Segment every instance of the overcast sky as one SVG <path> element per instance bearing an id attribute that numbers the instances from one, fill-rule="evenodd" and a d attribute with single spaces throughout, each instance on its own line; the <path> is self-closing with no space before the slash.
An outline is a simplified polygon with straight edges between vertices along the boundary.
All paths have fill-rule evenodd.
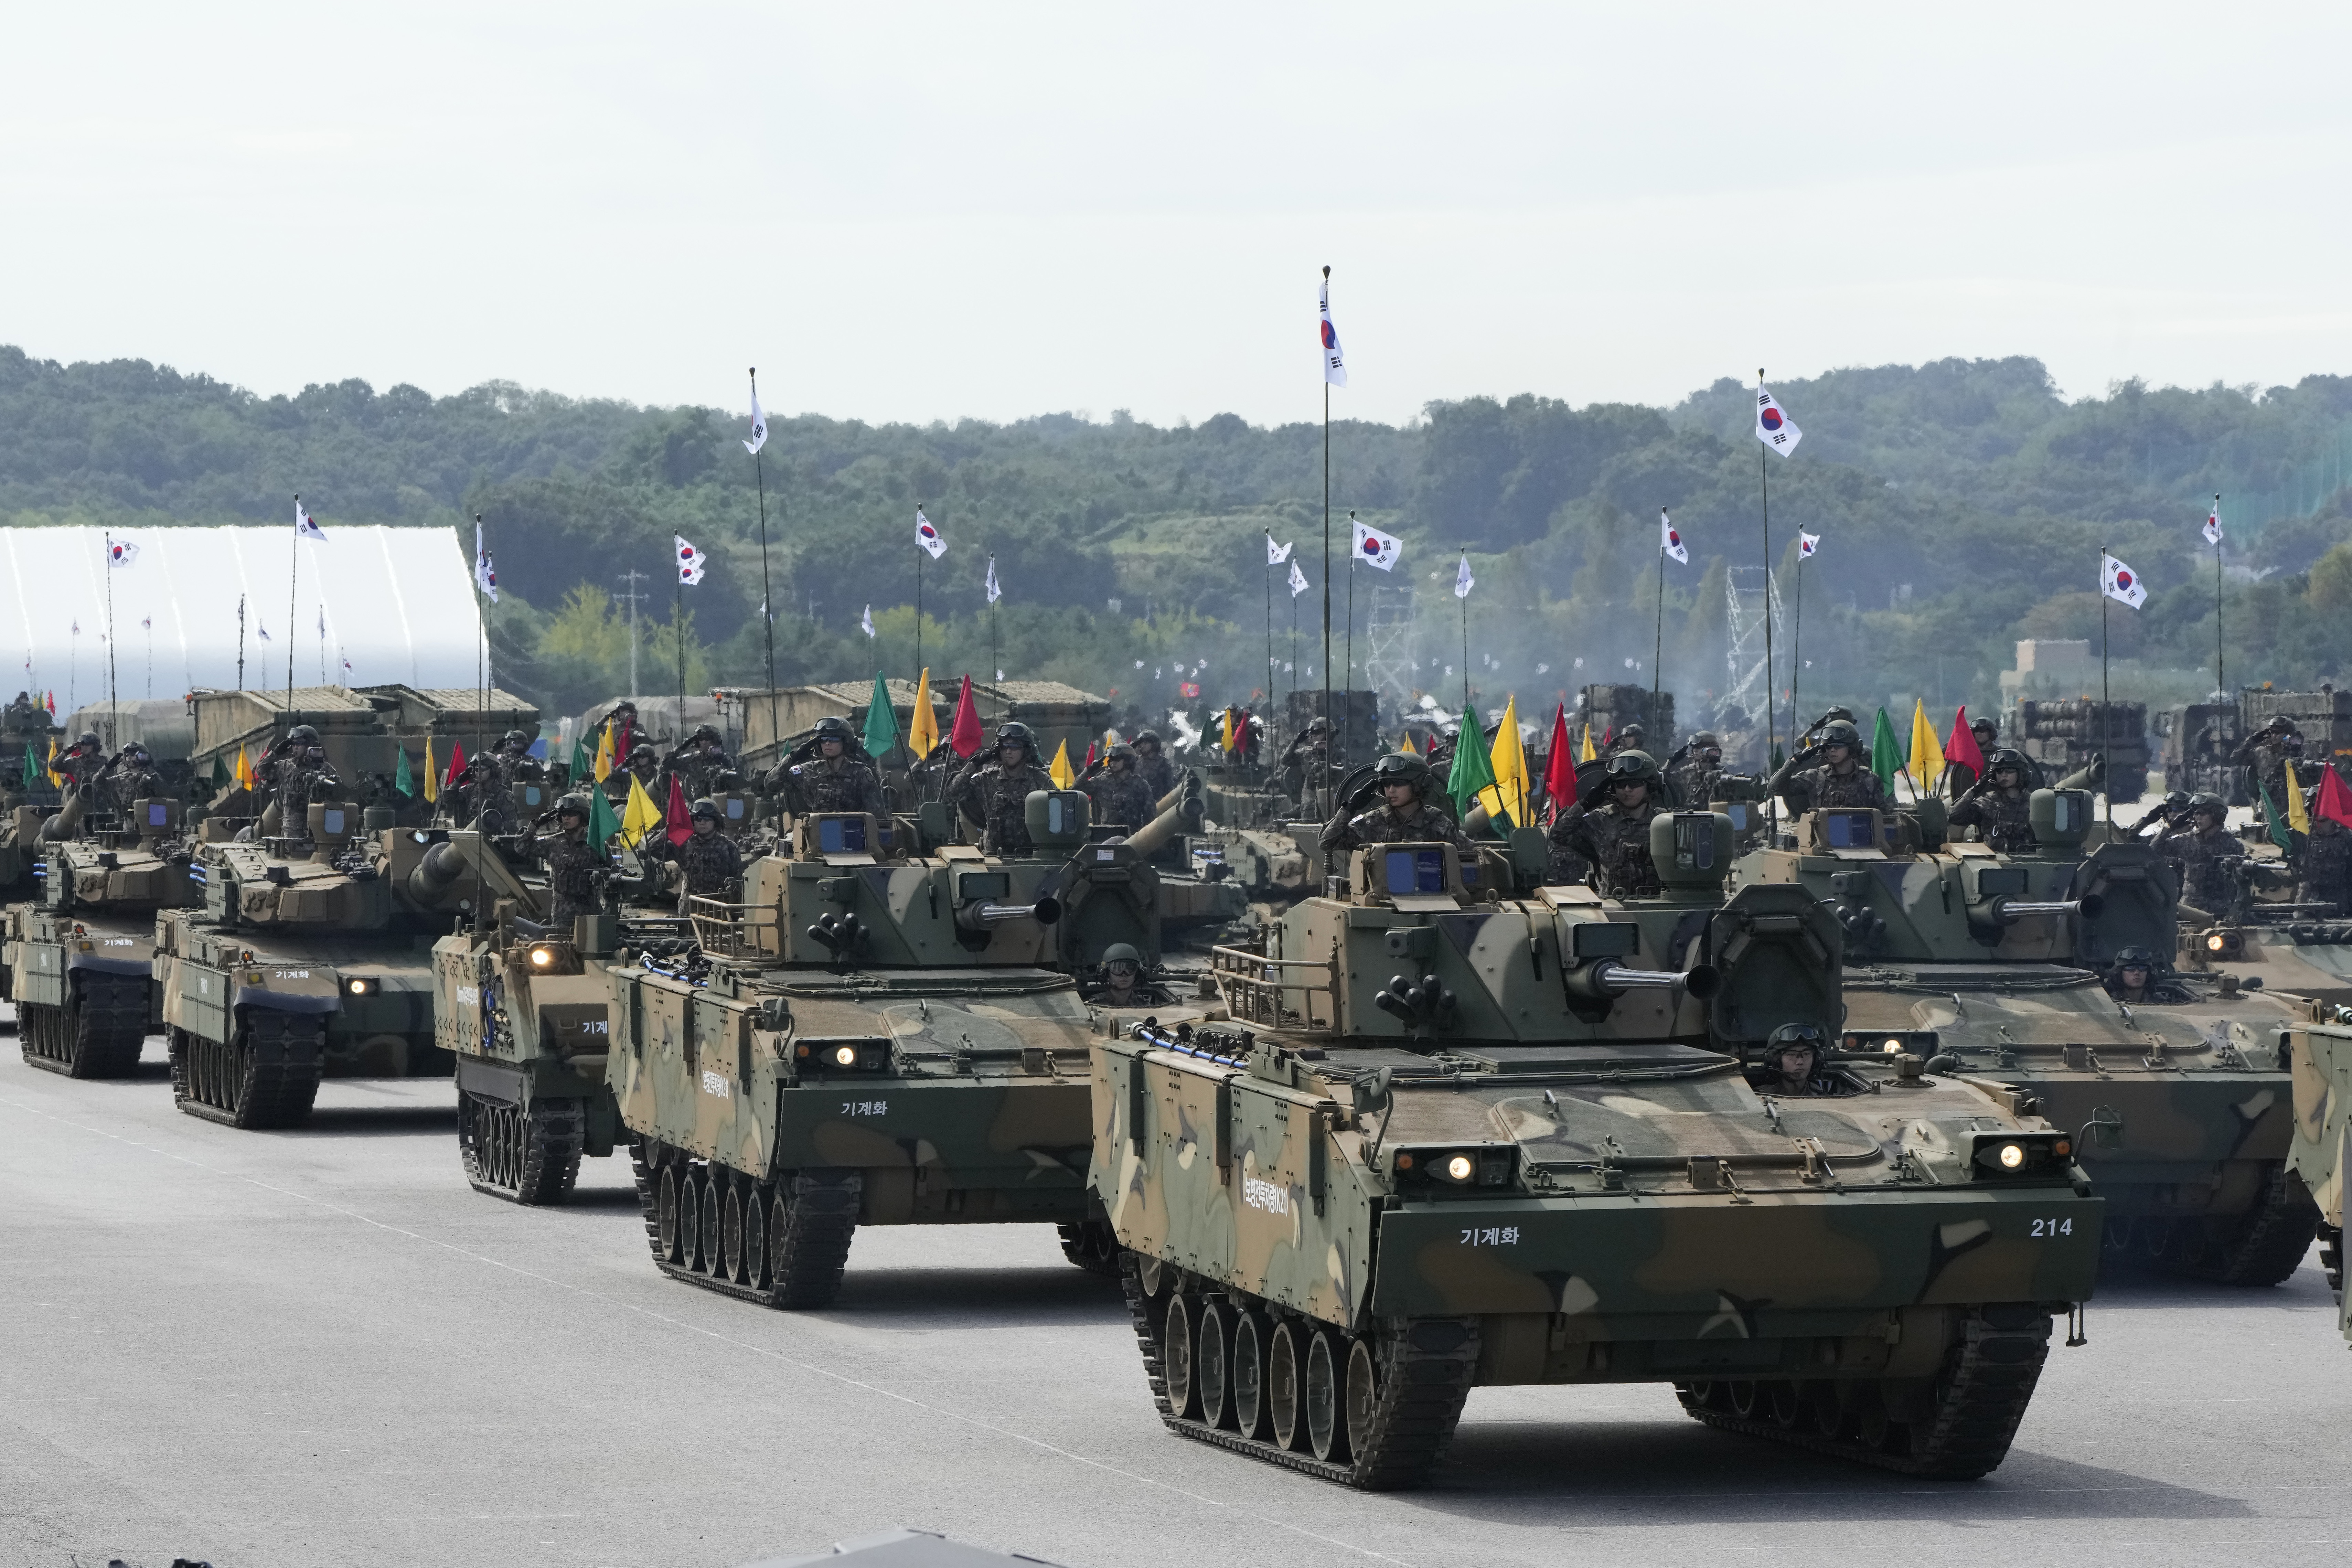
<path id="1" fill-rule="evenodd" d="M 1232 410 L 1256 423 L 1319 416 L 1314 286 L 1325 263 L 1352 376 L 1334 412 L 1397 422 L 1433 400 L 1482 393 L 1665 403 L 1716 378 L 1951 356 L 2040 355 L 2070 396 L 2136 374 L 2158 383 L 2276 383 L 2352 367 L 2352 304 L 2345 298 L 2352 16 L 2345 7 L 2113 5 L 553 5 L 520 9 L 474 2 L 453 6 L 21 7 L 0 32 L 0 339 L 47 359 L 148 358 L 272 393 L 350 376 L 449 393 L 488 379 L 645 402 L 739 404 L 754 363 L 770 408 L 884 421 L 1124 409 L 1157 423 Z"/>

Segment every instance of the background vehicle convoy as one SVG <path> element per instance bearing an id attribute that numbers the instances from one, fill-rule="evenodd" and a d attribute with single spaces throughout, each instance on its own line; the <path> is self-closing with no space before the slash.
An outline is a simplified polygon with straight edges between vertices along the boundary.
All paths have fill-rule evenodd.
<path id="1" fill-rule="evenodd" d="M 1503 856 L 1465 858 L 1447 844 L 1382 845 L 1353 853 L 1343 896 L 1305 900 L 1270 928 L 1261 950 L 1219 949 L 1214 973 L 1229 1017 L 1128 1026 L 1098 1047 L 1092 1186 L 1116 1233 L 1146 1371 L 1164 1420 L 1181 1434 L 1360 1487 L 1412 1485 L 1445 1448 L 1469 1388 L 1479 1384 L 1669 1382 L 1696 1419 L 1928 1476 L 1975 1477 L 1998 1465 L 2036 1383 L 2053 1315 L 2086 1299 L 2097 1264 L 2101 1206 L 2073 1161 L 2073 1140 L 2021 1091 L 1925 1068 L 1914 1052 L 1836 1054 L 1802 1095 L 1758 1090 L 1743 1065 L 1784 1025 L 1837 1037 L 1839 922 L 1807 889 L 1753 886 L 1721 902 L 1733 828 L 1720 814 L 1660 815 L 1651 842 L 1666 893 L 1610 901 L 1582 887 L 1514 888 Z"/>
<path id="2" fill-rule="evenodd" d="M 2076 1155 L 2105 1202 L 2109 1255 L 2226 1282 L 2271 1286 L 2293 1272 L 2308 1248 L 2315 1215 L 2301 1183 L 2287 1169 L 2292 1093 L 2276 1032 L 2291 1015 L 2284 999 L 2222 988 L 2217 976 L 2170 976 L 2167 1001 L 2119 1003 L 2100 978 L 2126 948 L 2172 952 L 2178 890 L 2172 868 L 2146 844 L 2115 841 L 2084 851 L 2091 819 L 2088 794 L 2064 789 L 2034 791 L 2031 804 L 2037 847 L 2031 854 L 2000 856 L 1982 844 L 1941 842 L 1941 818 L 1932 808 L 1912 817 L 1859 810 L 1814 811 L 1798 819 L 1798 848 L 1758 850 L 1736 868 L 1742 885 L 1798 887 L 1835 912 L 1844 932 L 1845 1039 L 1858 1047 L 1886 1045 L 2014 1086 L 2053 1122 L 2077 1134 Z"/>

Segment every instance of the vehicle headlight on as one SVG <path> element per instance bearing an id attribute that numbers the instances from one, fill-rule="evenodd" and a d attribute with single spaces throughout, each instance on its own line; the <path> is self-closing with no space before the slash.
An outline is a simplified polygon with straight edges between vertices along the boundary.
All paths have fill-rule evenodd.
<path id="1" fill-rule="evenodd" d="M 2003 1134 L 1996 1132 L 1978 1135 L 1970 1159 L 1976 1179 L 2004 1179 L 2013 1177 L 2056 1177 L 2064 1175 L 2072 1150 L 2072 1139 L 2056 1132 Z"/>
<path id="2" fill-rule="evenodd" d="M 833 1053 L 834 1065 L 845 1068 L 854 1068 L 857 1063 L 857 1051 L 854 1046 L 845 1044 L 836 1047 Z"/>
<path id="3" fill-rule="evenodd" d="M 1444 1173 L 1448 1179 L 1459 1183 L 1467 1183 L 1475 1173 L 1475 1163 L 1467 1154 L 1455 1154 L 1447 1160 L 1444 1166 Z"/>
<path id="4" fill-rule="evenodd" d="M 2024 1149 L 2016 1142 L 2000 1144 L 1997 1155 L 2000 1164 L 2006 1170 L 2017 1170 L 2024 1164 L 2026 1157 Z"/>
<path id="5" fill-rule="evenodd" d="M 530 950 L 529 962 L 534 969 L 546 969 L 556 962 L 557 955 L 553 948 L 543 945 L 536 945 Z"/>
<path id="6" fill-rule="evenodd" d="M 2225 939 L 2221 935 L 2217 933 L 2209 935 L 2205 942 L 2210 952 L 2219 952 L 2224 951 L 2226 946 Z"/>

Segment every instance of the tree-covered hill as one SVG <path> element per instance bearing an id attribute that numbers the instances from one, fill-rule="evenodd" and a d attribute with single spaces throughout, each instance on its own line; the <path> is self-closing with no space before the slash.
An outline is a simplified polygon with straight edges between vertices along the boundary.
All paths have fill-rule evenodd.
<path id="1" fill-rule="evenodd" d="M 575 707 L 626 683 L 625 573 L 646 573 L 640 684 L 659 690 L 677 659 L 672 606 L 684 600 L 689 682 L 758 679 L 765 660 L 759 606 L 772 597 L 781 679 L 856 679 L 915 658 L 918 502 L 950 540 L 946 560 L 921 563 L 923 662 L 951 672 L 1000 664 L 1158 704 L 1192 679 L 1209 700 L 1317 681 L 1324 468 L 1320 426 L 1252 426 L 1230 414 L 1178 428 L 1049 414 L 1008 424 L 874 425 L 810 416 L 779 420 L 755 469 L 737 412 L 572 399 L 495 383 L 448 397 L 349 381 L 271 398 L 141 362 L 60 365 L 0 348 L 0 515 L 15 524 L 260 521 L 283 518 L 297 489 L 322 520 L 459 527 L 482 513 L 510 593 L 497 625 L 506 674 L 555 708 Z M 1986 705 L 2017 637 L 2096 635 L 2095 557 L 2102 543 L 2138 566 L 2158 596 L 2115 628 L 2133 678 L 2178 687 L 2210 665 L 2215 583 L 2196 528 L 2217 489 L 2230 531 L 2225 626 L 2234 673 L 2290 682 L 2340 675 L 2352 656 L 2352 511 L 2342 494 L 2352 378 L 2313 376 L 2291 388 L 2149 389 L 2134 382 L 2070 403 L 2034 360 L 1854 368 L 1772 385 L 1806 436 L 1794 458 L 1765 458 L 1750 437 L 1752 386 L 1727 378 L 1667 409 L 1512 397 L 1434 404 L 1412 426 L 1335 425 L 1330 473 L 1339 554 L 1349 510 L 1407 540 L 1396 576 L 1358 570 L 1355 657 L 1410 660 L 1412 686 L 1460 701 L 1465 629 L 1472 688 L 1486 701 L 1515 689 L 1531 703 L 1664 656 L 1667 681 L 1696 696 L 1725 686 L 1726 570 L 1760 563 L 1764 483 L 1785 605 L 1796 610 L 1795 529 L 1824 541 L 1801 578 L 1807 692 L 1873 704 L 1902 692 Z M 1293 604 L 1262 548 L 1263 533 L 1297 546 L 1316 589 Z M 713 554 L 707 583 L 679 596 L 669 587 L 673 532 Z M 1695 560 L 1656 577 L 1658 507 L 1670 507 Z M 1448 591 L 1463 548 L 1480 581 L 1465 609 Z M 982 584 L 991 554 L 1006 592 L 992 628 Z M 764 590 L 759 542 L 763 492 L 770 548 Z"/>

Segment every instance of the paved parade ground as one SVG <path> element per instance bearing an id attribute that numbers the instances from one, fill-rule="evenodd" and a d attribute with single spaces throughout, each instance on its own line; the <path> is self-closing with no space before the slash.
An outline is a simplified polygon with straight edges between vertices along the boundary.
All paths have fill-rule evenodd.
<path id="1" fill-rule="evenodd" d="M 1664 1386 L 1478 1391 L 1434 1486 L 1404 1495 L 1359 1495 L 1167 1436 L 1153 1414 L 1116 1289 L 1063 1264 L 1048 1228 L 861 1232 L 835 1308 L 791 1316 L 698 1291 L 655 1274 L 622 1162 L 589 1161 L 573 1207 L 525 1211 L 471 1193 L 457 1167 L 450 1082 L 330 1082 L 310 1125 L 293 1133 L 239 1133 L 174 1111 L 156 1039 L 136 1080 L 80 1083 L 24 1067 L 11 1037 L 0 1040 L 0 1564 L 163 1567 L 179 1554 L 228 1568 L 495 1564 L 727 1565 L 905 1524 L 1078 1568 L 1291 1565 L 1831 1563 L 2000 1564 L 2339 1563 L 2352 1553 L 2352 1366 L 2315 1262 L 2278 1289 L 2246 1291 L 2139 1279 L 2111 1283 L 2091 1310 L 2089 1348 L 2057 1351 L 2008 1463 L 1978 1484 L 1925 1484 L 1706 1430 L 1681 1415 Z"/>

